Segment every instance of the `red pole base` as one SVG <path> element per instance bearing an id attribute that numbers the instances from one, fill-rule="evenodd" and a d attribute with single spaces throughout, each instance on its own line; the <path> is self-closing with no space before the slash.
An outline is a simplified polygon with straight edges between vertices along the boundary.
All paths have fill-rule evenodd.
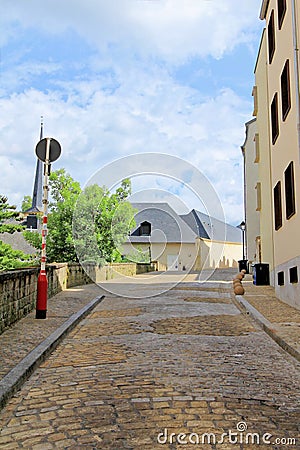
<path id="1" fill-rule="evenodd" d="M 36 314 L 36 319 L 46 319 L 47 307 L 47 297 L 48 283 L 46 273 L 41 271 L 38 277 L 37 289 L 37 293 Z"/>

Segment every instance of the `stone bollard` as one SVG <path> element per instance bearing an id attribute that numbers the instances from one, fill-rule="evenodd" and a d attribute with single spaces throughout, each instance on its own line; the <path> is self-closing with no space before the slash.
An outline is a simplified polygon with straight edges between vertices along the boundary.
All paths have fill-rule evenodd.
<path id="1" fill-rule="evenodd" d="M 242 270 L 241 272 L 237 274 L 235 278 L 233 280 L 233 284 L 234 294 L 237 295 L 243 295 L 245 291 L 242 285 L 242 281 L 245 275 L 246 271 Z"/>
<path id="2" fill-rule="evenodd" d="M 243 287 L 242 284 L 238 284 L 240 285 L 236 285 L 234 288 L 234 294 L 237 295 L 244 295 L 244 291 L 245 292 Z"/>

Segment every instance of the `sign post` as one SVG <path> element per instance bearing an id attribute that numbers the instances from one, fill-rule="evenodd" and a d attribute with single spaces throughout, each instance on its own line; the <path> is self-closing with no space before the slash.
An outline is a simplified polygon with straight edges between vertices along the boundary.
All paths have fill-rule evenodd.
<path id="1" fill-rule="evenodd" d="M 51 162 L 55 161 L 60 156 L 61 150 L 60 144 L 54 138 L 45 138 L 38 142 L 36 149 L 36 154 L 39 159 L 44 162 L 43 198 L 43 212 L 42 235 L 41 269 L 38 277 L 37 290 L 36 319 L 46 319 L 47 311 L 48 282 L 46 272 L 46 241 L 47 233 L 48 211 L 48 190 L 49 192 L 48 180 L 51 168 Z"/>

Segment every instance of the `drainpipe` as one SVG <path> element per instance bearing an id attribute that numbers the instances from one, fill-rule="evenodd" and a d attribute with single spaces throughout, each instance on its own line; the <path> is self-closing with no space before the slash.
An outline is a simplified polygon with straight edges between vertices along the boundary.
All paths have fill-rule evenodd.
<path id="1" fill-rule="evenodd" d="M 248 259 L 248 251 L 247 230 L 247 221 L 248 217 L 247 199 L 246 194 L 247 196 L 246 173 L 246 159 L 245 148 L 245 144 L 241 146 L 241 149 L 243 157 L 243 176 L 244 180 L 243 184 L 244 194 L 244 220 L 246 224 L 245 232 L 243 232 L 243 238 L 246 242 L 246 246 L 245 246 L 243 242 L 243 250 L 246 254 L 247 255 L 243 255 L 243 259 Z M 246 126 L 246 138 L 245 143 L 247 139 L 248 130 L 247 123 Z M 246 252 L 245 251 L 245 247 L 246 248 Z"/>
<path id="2" fill-rule="evenodd" d="M 299 95 L 300 91 L 299 80 L 299 58 L 298 60 L 299 54 L 298 42 L 297 31 L 297 21 L 296 4 L 296 0 L 292 0 L 292 12 L 293 32 L 294 54 L 294 62 L 296 93 L 297 120 L 298 147 L 299 159 L 300 161 L 300 106 Z"/>

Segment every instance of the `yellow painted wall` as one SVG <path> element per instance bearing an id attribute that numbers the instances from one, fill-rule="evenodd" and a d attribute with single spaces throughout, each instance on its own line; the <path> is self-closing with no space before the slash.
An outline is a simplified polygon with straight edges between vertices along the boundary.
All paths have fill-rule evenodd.
<path id="1" fill-rule="evenodd" d="M 242 244 L 238 243 L 234 243 L 217 241 L 213 241 L 206 239 L 201 238 L 200 241 L 201 267 L 201 269 L 217 268 L 221 268 L 238 267 L 238 260 L 241 260 L 243 255 L 242 252 Z"/>
<path id="2" fill-rule="evenodd" d="M 272 178 L 272 190 L 279 180 L 282 187 L 282 200 L 283 226 L 278 231 L 274 231 L 274 264 L 277 266 L 294 258 L 300 255 L 300 240 L 299 236 L 300 224 L 300 219 L 299 210 L 290 220 L 286 220 L 285 205 L 284 172 L 291 161 L 294 162 L 296 197 L 296 203 L 300 198 L 300 190 L 299 145 L 297 128 L 298 124 L 299 105 L 296 100 L 299 93 L 296 88 L 295 57 L 293 35 L 293 26 L 292 1 L 287 1 L 287 8 L 282 28 L 279 30 L 277 24 L 277 0 L 271 0 L 268 9 L 266 19 L 267 24 L 273 7 L 275 12 L 275 51 L 272 63 L 268 65 L 268 75 L 269 97 L 271 103 L 274 93 L 278 91 L 279 101 L 279 136 L 275 144 L 271 146 Z M 290 65 L 291 109 L 285 121 L 283 121 L 281 111 L 281 92 L 280 79 L 283 68 L 287 59 L 289 59 Z M 300 15 L 300 3 L 296 1 L 296 8 L 298 19 Z"/>
<path id="3" fill-rule="evenodd" d="M 197 249 L 196 244 L 190 243 L 186 243 L 182 244 L 178 243 L 166 243 L 168 244 L 151 243 L 151 260 L 159 262 L 159 270 L 166 270 L 168 263 L 168 255 L 178 255 L 178 270 L 191 270 L 194 266 L 196 261 L 197 253 Z M 143 250 L 146 254 L 149 252 L 149 244 L 131 244 L 127 243 L 122 245 L 122 253 L 126 255 L 132 254 L 133 248 L 139 248 Z"/>
<path id="4" fill-rule="evenodd" d="M 261 199 L 260 222 L 261 250 L 261 262 L 268 263 L 272 273 L 274 266 L 273 233 L 273 208 L 272 189 L 271 166 L 270 131 L 269 108 L 270 103 L 268 89 L 268 72 L 267 57 L 268 53 L 267 48 L 267 33 L 264 31 L 262 38 L 255 71 L 255 83 L 257 87 L 257 101 L 258 105 L 257 112 L 257 131 L 259 135 L 260 152 L 260 156 L 258 164 L 258 180 L 261 184 Z"/>
<path id="5" fill-rule="evenodd" d="M 178 270 L 198 270 L 210 268 L 224 267 L 237 267 L 237 261 L 242 259 L 242 244 L 238 243 L 223 242 L 197 238 L 194 244 L 190 243 L 179 244 L 169 243 L 165 245 L 151 243 L 151 259 L 159 262 L 158 270 L 167 270 L 168 255 L 178 255 Z M 135 244 L 125 243 L 122 247 L 122 254 L 132 254 L 133 247 L 139 248 L 148 253 L 149 244 Z"/>
<path id="6" fill-rule="evenodd" d="M 256 121 L 251 121 L 246 124 L 246 139 L 243 147 L 244 165 L 245 187 L 244 198 L 245 203 L 246 235 L 247 258 L 250 264 L 258 261 L 256 241 L 257 237 L 260 236 L 260 211 L 257 210 L 257 184 L 259 180 L 259 167 L 258 162 L 255 162 L 256 156 L 256 147 L 254 138 L 257 132 L 257 128 Z"/>

